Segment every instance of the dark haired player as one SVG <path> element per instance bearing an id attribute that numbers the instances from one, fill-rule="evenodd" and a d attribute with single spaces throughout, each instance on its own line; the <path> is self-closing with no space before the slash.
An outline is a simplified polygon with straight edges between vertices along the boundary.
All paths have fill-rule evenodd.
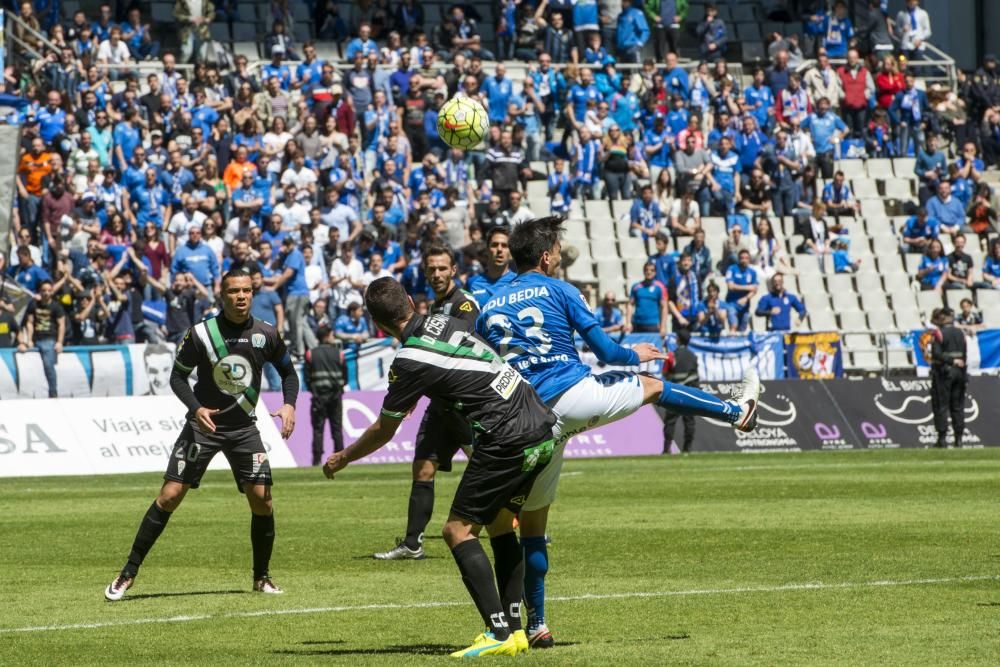
<path id="1" fill-rule="evenodd" d="M 516 274 L 510 270 L 509 236 L 511 231 L 507 226 L 497 225 L 492 227 L 487 231 L 485 239 L 488 259 L 483 273 L 470 276 L 467 282 L 467 288 L 481 308 L 495 292 L 514 279 Z"/>
<path id="2" fill-rule="evenodd" d="M 573 339 L 576 331 L 601 361 L 610 365 L 634 366 L 649 360 L 666 360 L 667 356 L 649 343 L 641 343 L 629 349 L 614 343 L 603 330 L 578 289 L 554 277 L 561 262 L 561 217 L 549 217 L 520 223 L 510 234 L 510 252 L 519 274 L 487 302 L 477 322 L 477 331 L 528 381 L 557 416 L 556 447 L 551 464 L 540 475 L 519 516 L 521 536 L 525 551 L 525 590 L 529 616 L 528 636 L 533 647 L 550 647 L 554 643 L 544 618 L 544 577 L 548 568 L 545 534 L 549 506 L 554 502 L 566 441 L 581 432 L 621 419 L 637 411 L 642 405 L 652 403 L 682 415 L 699 415 L 727 421 L 740 431 L 754 430 L 760 385 L 756 370 L 749 369 L 732 400 L 726 401 L 696 388 L 670 383 L 659 378 L 631 372 L 613 371 L 593 376 L 590 367 L 581 362 Z"/>
<path id="3" fill-rule="evenodd" d="M 475 435 L 466 420 L 447 403 L 433 401 L 422 418 L 416 440 L 412 472 L 413 478 L 409 500 L 406 534 L 392 550 L 373 554 L 374 558 L 380 560 L 423 559 L 425 554 L 422 546 L 424 532 L 433 512 L 434 500 L 434 479 L 437 471 L 451 472 L 452 459 L 460 448 L 471 448 Z M 436 298 L 429 308 L 429 314 L 443 314 L 467 321 L 471 330 L 480 311 L 471 295 L 454 284 L 457 267 L 453 252 L 445 245 L 432 245 L 423 251 L 422 267 L 426 281 L 433 289 Z"/>
<path id="4" fill-rule="evenodd" d="M 263 364 L 268 360 L 276 366 L 282 378 L 284 405 L 273 415 L 281 418 L 283 439 L 289 437 L 294 428 L 294 410 L 299 384 L 284 343 L 274 326 L 250 317 L 253 291 L 250 275 L 245 272 L 228 272 L 221 280 L 223 313 L 191 327 L 178 347 L 169 386 L 187 408 L 186 424 L 176 442 L 169 460 L 160 492 L 142 519 L 125 566 L 104 591 L 109 601 L 119 601 L 134 582 L 141 564 L 190 488 L 197 488 L 212 458 L 221 451 L 228 460 L 239 490 L 246 495 L 252 514 L 250 531 L 253 556 L 253 591 L 275 594 L 284 592 L 271 581 L 268 569 L 275 535 L 270 488 L 272 483 L 270 466 L 255 420 Z M 196 368 L 198 380 L 192 390 L 187 378 Z"/>
<path id="5" fill-rule="evenodd" d="M 387 276 L 372 282 L 366 293 L 366 305 L 376 325 L 403 343 L 389 370 L 389 387 L 379 417 L 352 446 L 329 457 L 323 471 L 329 478 L 349 464 L 385 446 L 422 395 L 452 405 L 477 433 L 477 443 L 457 490 L 443 534 L 487 630 L 467 648 L 452 654 L 455 658 L 516 654 L 528 649 L 528 641 L 521 627 L 520 606 L 523 595 L 523 554 L 513 529 L 513 519 L 536 477 L 552 456 L 552 428 L 556 418 L 527 382 L 472 332 L 470 322 L 441 314 L 426 317 L 416 314 L 401 284 Z M 493 568 L 477 537 L 484 525 L 490 535 L 495 564 Z"/>

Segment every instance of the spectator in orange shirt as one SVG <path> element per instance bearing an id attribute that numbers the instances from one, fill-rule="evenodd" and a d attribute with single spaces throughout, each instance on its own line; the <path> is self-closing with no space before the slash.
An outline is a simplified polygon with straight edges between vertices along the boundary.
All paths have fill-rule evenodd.
<path id="1" fill-rule="evenodd" d="M 35 231 L 37 225 L 40 202 L 45 190 L 45 181 L 51 170 L 51 154 L 45 151 L 45 141 L 41 137 L 37 136 L 32 139 L 30 151 L 24 154 L 19 162 L 18 173 L 20 177 L 17 181 L 17 185 L 22 204 L 21 212 L 22 218 L 22 224 Z"/>
<path id="2" fill-rule="evenodd" d="M 227 165 L 223 175 L 223 180 L 231 196 L 233 192 L 241 186 L 243 175 L 248 172 L 256 178 L 257 167 L 253 162 L 248 159 L 248 149 L 244 146 L 239 146 L 236 151 L 234 160 Z"/>

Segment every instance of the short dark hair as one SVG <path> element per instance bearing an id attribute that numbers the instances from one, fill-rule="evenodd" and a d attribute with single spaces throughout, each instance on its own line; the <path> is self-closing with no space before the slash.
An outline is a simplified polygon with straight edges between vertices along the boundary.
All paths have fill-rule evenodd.
<path id="1" fill-rule="evenodd" d="M 448 246 L 436 243 L 431 245 L 422 251 L 422 265 L 426 265 L 426 261 L 429 257 L 434 256 L 446 255 L 449 259 L 450 264 L 454 266 L 455 264 L 455 254 Z"/>
<path id="2" fill-rule="evenodd" d="M 495 225 L 490 228 L 485 235 L 485 239 L 487 246 L 492 242 L 493 235 L 501 234 L 506 235 L 509 239 L 511 231 L 509 227 L 505 225 Z"/>
<path id="3" fill-rule="evenodd" d="M 373 320 L 380 324 L 393 324 L 405 320 L 412 312 L 412 307 L 405 291 L 400 283 L 394 278 L 387 276 L 375 280 L 368 287 L 365 293 L 365 305 Z"/>
<path id="4" fill-rule="evenodd" d="M 560 216 L 549 216 L 523 222 L 515 227 L 509 235 L 509 248 L 518 272 L 524 272 L 538 267 L 543 254 L 552 249 L 559 240 L 562 229 L 561 225 L 564 218 Z"/>
<path id="5" fill-rule="evenodd" d="M 681 327 L 683 328 L 678 328 L 676 332 L 675 331 L 678 346 L 686 346 L 690 343 L 691 334 L 690 330 L 685 327 Z"/>
<path id="6" fill-rule="evenodd" d="M 250 272 L 248 268 L 244 267 L 239 268 L 227 271 L 222 277 L 220 283 L 221 287 L 224 289 L 227 280 L 239 278 L 250 278 Z"/>

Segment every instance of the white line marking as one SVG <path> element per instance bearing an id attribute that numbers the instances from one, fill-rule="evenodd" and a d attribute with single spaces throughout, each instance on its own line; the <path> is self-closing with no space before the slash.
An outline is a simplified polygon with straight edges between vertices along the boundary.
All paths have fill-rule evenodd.
<path id="1" fill-rule="evenodd" d="M 695 589 L 649 592 L 629 592 L 598 594 L 586 594 L 548 597 L 549 602 L 566 602 L 600 600 L 632 599 L 776 592 L 914 586 L 986 581 L 1000 581 L 1000 575 L 974 575 L 958 577 L 830 583 L 816 582 L 793 583 L 775 586 L 753 586 L 707 589 Z M 236 618 L 332 613 L 385 610 L 407 610 L 467 606 L 469 601 L 430 601 L 418 603 L 394 603 L 268 610 L 197 615 L 183 615 L 160 618 L 146 618 L 57 625 L 0 628 L 0 634 L 44 632 L 85 629 L 98 629 L 112 627 Z"/>

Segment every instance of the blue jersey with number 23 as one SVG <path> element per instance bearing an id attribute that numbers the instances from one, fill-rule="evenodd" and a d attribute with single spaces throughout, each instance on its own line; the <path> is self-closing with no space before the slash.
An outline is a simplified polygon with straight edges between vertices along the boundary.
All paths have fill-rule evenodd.
<path id="1" fill-rule="evenodd" d="M 591 328 L 600 326 L 578 289 L 564 282 L 534 271 L 520 274 L 496 293 L 484 306 L 475 328 L 535 389 L 544 402 L 560 395 L 591 373 L 590 367 L 582 363 L 574 343 L 574 330 L 582 334 Z"/>

